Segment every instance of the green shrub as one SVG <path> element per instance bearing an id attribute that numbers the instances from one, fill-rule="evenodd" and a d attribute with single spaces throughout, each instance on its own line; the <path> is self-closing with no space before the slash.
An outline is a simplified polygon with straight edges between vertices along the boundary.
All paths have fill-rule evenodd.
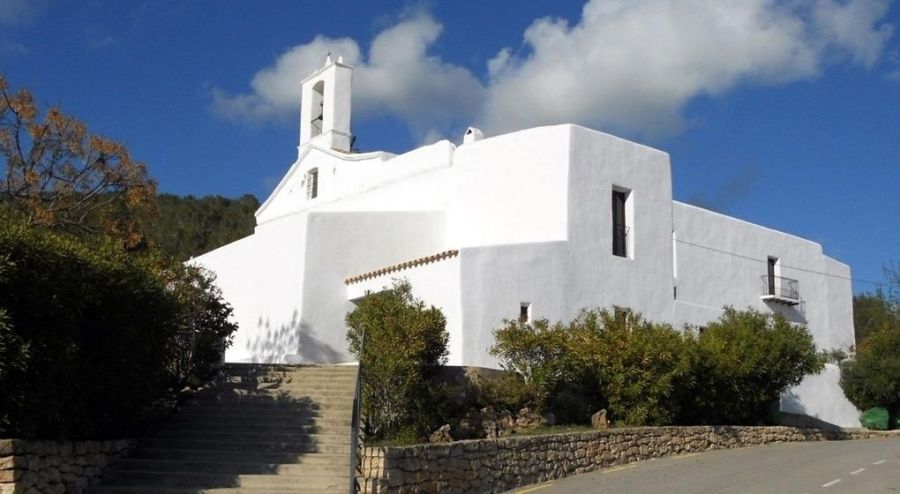
<path id="1" fill-rule="evenodd" d="M 897 408 L 900 404 L 900 327 L 886 325 L 879 329 L 873 330 L 858 348 L 856 358 L 842 362 L 842 375 L 841 384 L 848 399 L 860 409 L 864 410 L 874 407 Z"/>
<path id="2" fill-rule="evenodd" d="M 536 407 L 537 403 L 533 401 L 533 394 L 526 385 L 524 380 L 519 374 L 512 372 L 506 372 L 495 378 L 485 378 L 476 383 L 477 393 L 476 405 L 480 408 L 491 407 L 496 410 L 506 410 L 514 413 L 525 407 Z"/>
<path id="3" fill-rule="evenodd" d="M 779 399 L 782 392 L 801 381 L 805 375 L 820 372 L 824 365 L 824 357 L 816 352 L 813 338 L 804 326 L 792 324 L 779 315 L 767 314 L 751 309 L 740 311 L 726 306 L 723 316 L 710 324 L 696 339 L 693 371 L 695 388 L 684 405 L 681 421 L 686 423 L 739 425 L 764 423 L 769 415 L 769 410 Z"/>
<path id="4" fill-rule="evenodd" d="M 437 392 L 428 382 L 435 370 L 446 362 L 448 334 L 445 329 L 446 321 L 440 310 L 433 307 L 426 308 L 423 301 L 413 298 L 410 282 L 397 280 L 391 289 L 365 295 L 354 310 L 346 315 L 347 335 L 350 352 L 360 360 L 363 375 L 361 412 L 365 435 L 374 439 L 384 439 L 400 433 L 409 434 L 404 428 L 412 427 L 421 438 L 433 427 L 440 416 L 432 402 Z"/>
<path id="5" fill-rule="evenodd" d="M 502 368 L 520 375 L 523 379 L 525 400 L 541 410 L 549 410 L 549 406 L 556 391 L 561 384 L 577 380 L 570 374 L 581 370 L 572 359 L 573 355 L 568 351 L 572 341 L 567 329 L 560 324 L 551 325 L 548 320 L 539 320 L 531 324 L 514 321 L 507 321 L 504 327 L 494 331 L 495 343 L 490 350 L 491 354 L 499 358 Z"/>
<path id="6" fill-rule="evenodd" d="M 230 305 L 223 300 L 221 291 L 215 284 L 215 275 L 202 267 L 172 263 L 164 272 L 170 283 L 168 283 L 170 295 L 177 301 L 179 307 L 178 320 L 178 332 L 171 342 L 167 353 L 170 359 L 168 367 L 173 387 L 177 389 L 186 386 L 195 387 L 209 380 L 217 373 L 222 361 L 225 349 L 231 344 L 233 334 L 238 326 L 229 320 L 233 311 Z"/>
<path id="7" fill-rule="evenodd" d="M 132 260 L 116 243 L 99 241 L 89 244 L 6 221 L 0 229 L 0 255 L 10 260 L 0 285 L 0 305 L 6 309 L 13 330 L 6 330 L 0 361 L 19 358 L 22 365 L 4 370 L 0 384 L 0 426 L 4 433 L 27 437 L 57 438 L 110 437 L 130 434 L 148 406 L 159 398 L 166 382 L 166 347 L 177 327 L 178 305 L 167 294 L 165 285 L 147 264 Z"/>
<path id="8" fill-rule="evenodd" d="M 523 376 L 539 409 L 552 412 L 561 423 L 586 423 L 592 413 L 605 406 L 611 417 L 631 425 L 669 424 L 677 410 L 678 396 L 690 375 L 690 364 L 682 335 L 667 325 L 652 324 L 631 313 L 615 315 L 605 310 L 584 310 L 570 323 L 549 325 L 546 321 L 539 321 L 532 325 L 511 321 L 503 328 L 495 331 L 495 344 L 491 352 L 500 359 L 502 366 Z"/>
<path id="9" fill-rule="evenodd" d="M 651 323 L 630 312 L 615 316 L 606 311 L 584 313 L 580 318 L 600 320 L 589 324 L 601 329 L 592 352 L 595 357 L 601 384 L 601 391 L 608 401 L 608 411 L 612 419 L 631 425 L 663 425 L 672 423 L 679 411 L 681 398 L 689 384 L 691 367 L 690 354 L 683 334 L 668 325 Z"/>
<path id="10" fill-rule="evenodd" d="M 126 252 L 119 242 L 104 239 L 82 240 L 28 226 L 11 218 L 0 216 L 0 279 L 0 343 L 0 436 L 53 439 L 77 439 L 133 436 L 152 417 L 160 403 L 171 403 L 175 391 L 196 376 L 208 376 L 235 327 L 226 321 L 230 310 L 211 284 L 211 278 L 195 268 L 186 268 L 155 258 Z M 179 335 L 190 334 L 191 345 L 178 345 Z"/>

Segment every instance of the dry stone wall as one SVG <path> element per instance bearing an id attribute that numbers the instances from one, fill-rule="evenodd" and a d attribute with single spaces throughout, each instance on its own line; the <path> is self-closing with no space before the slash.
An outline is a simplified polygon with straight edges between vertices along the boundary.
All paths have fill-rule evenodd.
<path id="1" fill-rule="evenodd" d="M 134 446 L 131 440 L 58 442 L 50 441 L 29 441 L 14 439 L 1 439 L 0 444 L 0 494 L 47 494 L 82 493 L 90 486 L 98 483 L 107 464 L 127 453 Z"/>
<path id="2" fill-rule="evenodd" d="M 482 493 L 502 492 L 513 488 L 645 459 L 716 449 L 724 449 L 778 442 L 855 439 L 890 436 L 899 434 L 862 430 L 829 431 L 783 427 L 700 426 L 696 427 L 672 427 L 632 428 L 539 436 L 463 441 L 446 444 L 432 444 L 401 447 L 363 447 L 360 487 L 363 493 Z"/>

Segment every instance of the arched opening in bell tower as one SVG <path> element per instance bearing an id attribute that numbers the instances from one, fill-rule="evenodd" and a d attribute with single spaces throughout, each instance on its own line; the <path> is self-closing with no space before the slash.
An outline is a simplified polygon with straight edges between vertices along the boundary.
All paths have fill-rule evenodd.
<path id="1" fill-rule="evenodd" d="M 323 129 L 325 84 L 325 81 L 319 81 L 313 86 L 311 106 L 311 112 L 312 118 L 310 122 L 310 137 L 314 137 L 321 134 Z"/>

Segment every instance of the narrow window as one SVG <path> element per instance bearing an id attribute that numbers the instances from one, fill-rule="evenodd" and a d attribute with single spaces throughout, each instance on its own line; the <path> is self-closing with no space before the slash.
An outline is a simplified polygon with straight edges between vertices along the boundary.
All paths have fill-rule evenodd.
<path id="1" fill-rule="evenodd" d="M 307 199 L 313 199 L 317 197 L 318 189 L 318 168 L 313 168 L 307 172 L 306 180 L 307 192 Z"/>
<path id="2" fill-rule="evenodd" d="M 778 262 L 778 258 L 774 257 L 768 257 L 768 267 L 767 271 L 768 285 L 768 295 L 776 295 L 776 281 Z"/>
<path id="3" fill-rule="evenodd" d="M 520 311 L 518 319 L 518 323 L 519 322 L 524 324 L 532 322 L 531 309 L 531 304 L 527 302 L 522 302 L 520 305 Z"/>
<path id="4" fill-rule="evenodd" d="M 633 254 L 632 240 L 630 234 L 632 218 L 633 214 L 631 200 L 631 191 L 618 187 L 614 187 L 612 193 L 612 245 L 613 255 L 632 258 Z"/>

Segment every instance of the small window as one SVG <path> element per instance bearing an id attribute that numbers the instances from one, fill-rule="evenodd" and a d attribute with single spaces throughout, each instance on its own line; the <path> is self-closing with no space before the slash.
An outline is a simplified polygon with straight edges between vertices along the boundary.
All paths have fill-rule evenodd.
<path id="1" fill-rule="evenodd" d="M 318 168 L 313 168 L 307 172 L 306 180 L 307 192 L 307 198 L 312 199 L 316 198 L 318 194 Z"/>
<path id="2" fill-rule="evenodd" d="M 531 304 L 527 302 L 522 302 L 520 305 L 520 311 L 518 319 L 519 323 L 527 324 L 532 322 Z"/>
<path id="3" fill-rule="evenodd" d="M 633 211 L 631 197 L 631 191 L 620 187 L 614 186 L 612 192 L 612 250 L 614 256 L 633 258 L 633 250 L 631 230 L 633 218 Z"/>

